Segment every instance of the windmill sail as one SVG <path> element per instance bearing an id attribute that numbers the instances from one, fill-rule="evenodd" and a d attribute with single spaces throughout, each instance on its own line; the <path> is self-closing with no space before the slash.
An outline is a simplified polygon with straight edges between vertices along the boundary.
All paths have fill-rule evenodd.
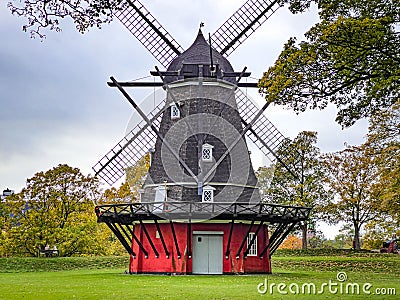
<path id="1" fill-rule="evenodd" d="M 114 147 L 92 168 L 95 172 L 95 175 L 101 178 L 110 185 L 114 184 L 118 180 L 125 175 L 126 169 L 131 166 L 134 166 L 155 144 L 157 136 L 143 119 Z M 158 128 L 160 124 L 161 118 L 165 104 L 165 99 L 163 100 L 147 116 L 155 126 Z"/>
<path id="2" fill-rule="evenodd" d="M 138 0 L 127 0 L 128 4 L 124 6 L 122 10 L 117 12 L 115 15 L 121 22 L 146 48 L 164 67 L 167 67 L 172 60 L 183 51 L 182 47 L 178 44 L 166 30 Z"/>
<path id="3" fill-rule="evenodd" d="M 293 169 L 283 162 L 284 157 L 280 157 L 278 153 L 282 153 L 282 147 L 284 147 L 286 138 L 265 115 L 262 114 L 252 126 L 250 130 L 246 134 L 249 139 L 262 151 L 265 156 L 272 154 L 277 160 L 295 176 L 297 176 Z M 246 125 L 251 122 L 251 121 L 260 109 L 238 88 L 235 93 L 238 109 L 242 119 L 242 122 Z"/>
<path id="4" fill-rule="evenodd" d="M 259 27 L 280 7 L 279 0 L 249 0 L 233 14 L 212 36 L 213 45 L 217 51 L 226 56 L 230 54 L 241 44 Z"/>

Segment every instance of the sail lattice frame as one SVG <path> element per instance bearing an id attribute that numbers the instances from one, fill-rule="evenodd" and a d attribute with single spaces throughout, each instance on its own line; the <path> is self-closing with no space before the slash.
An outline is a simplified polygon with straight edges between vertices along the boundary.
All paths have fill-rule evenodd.
<path id="1" fill-rule="evenodd" d="M 183 52 L 183 48 L 179 44 L 153 16 L 144 6 L 139 0 L 126 0 L 129 4 L 122 6 L 124 8 L 114 14 L 121 22 L 139 41 L 163 66 L 167 67 L 176 56 Z"/>
<path id="2" fill-rule="evenodd" d="M 226 22 L 219 27 L 216 32 L 212 35 L 213 47 L 223 55 L 228 56 L 241 44 L 259 27 L 280 7 L 279 0 L 248 0 L 245 4 L 238 9 Z"/>
<path id="3" fill-rule="evenodd" d="M 95 171 L 95 175 L 100 177 L 110 185 L 114 184 L 118 180 L 126 174 L 126 168 L 133 166 L 147 153 L 154 147 L 157 137 L 153 130 L 152 130 L 143 119 L 115 146 L 101 159 L 97 163 L 92 169 Z M 167 107 L 165 107 L 165 99 L 159 103 L 147 116 L 155 127 L 158 129 L 160 125 L 162 114 Z"/>

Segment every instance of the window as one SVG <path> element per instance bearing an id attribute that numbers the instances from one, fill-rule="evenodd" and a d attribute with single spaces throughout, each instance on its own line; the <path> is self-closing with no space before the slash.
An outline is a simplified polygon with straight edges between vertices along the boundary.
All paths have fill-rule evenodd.
<path id="1" fill-rule="evenodd" d="M 139 194 L 139 202 L 144 202 L 144 195 L 145 191 L 144 189 L 140 189 L 138 190 Z M 131 192 L 133 193 L 134 191 L 131 187 Z"/>
<path id="2" fill-rule="evenodd" d="M 166 188 L 163 186 L 159 186 L 156 188 L 155 201 L 158 202 L 165 201 L 166 195 Z"/>
<path id="3" fill-rule="evenodd" d="M 170 105 L 171 109 L 171 119 L 179 119 L 180 117 L 180 111 L 178 107 L 175 103 L 173 103 Z"/>
<path id="4" fill-rule="evenodd" d="M 248 256 L 257 256 L 257 237 L 254 232 L 250 232 L 247 238 L 247 244 L 248 252 Z M 254 237 L 255 237 L 255 239 L 253 243 L 249 249 L 250 244 Z"/>
<path id="5" fill-rule="evenodd" d="M 213 191 L 203 191 L 203 200 L 201 201 L 206 202 L 212 202 L 213 196 Z"/>
<path id="6" fill-rule="evenodd" d="M 207 143 L 202 145 L 202 161 L 211 162 L 212 160 L 212 152 L 213 146 Z"/>
<path id="7" fill-rule="evenodd" d="M 162 186 L 158 186 L 155 190 L 156 190 L 155 197 L 155 202 L 159 202 L 157 203 L 155 203 L 153 208 L 153 212 L 162 212 L 164 208 L 164 203 L 166 200 L 167 195 L 165 186 L 163 184 Z"/>
<path id="8" fill-rule="evenodd" d="M 213 202 L 214 190 L 216 189 L 210 186 L 205 186 L 204 188 L 203 186 L 202 198 L 202 202 Z"/>

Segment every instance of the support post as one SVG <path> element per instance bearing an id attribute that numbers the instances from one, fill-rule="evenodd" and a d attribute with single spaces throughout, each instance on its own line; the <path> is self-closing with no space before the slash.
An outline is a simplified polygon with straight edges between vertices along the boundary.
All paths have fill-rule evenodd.
<path id="1" fill-rule="evenodd" d="M 290 226 L 285 232 L 281 234 L 274 244 L 270 247 L 270 258 L 272 255 L 283 241 L 292 230 L 297 223 L 298 222 L 295 222 L 290 225 Z"/>
<path id="2" fill-rule="evenodd" d="M 124 237 L 118 229 L 119 228 L 113 227 L 116 225 L 108 222 L 105 223 L 116 236 L 127 251 L 135 260 L 136 256 L 136 255 L 131 246 L 131 245 L 128 244 Z"/>
<path id="3" fill-rule="evenodd" d="M 278 235 L 279 236 L 286 226 L 286 224 L 284 223 L 279 223 L 279 224 L 272 235 L 271 236 L 268 243 L 260 254 L 260 259 L 262 259 L 264 255 L 270 247 L 270 245 L 274 243 L 274 242 Z"/>
<path id="4" fill-rule="evenodd" d="M 248 228 L 248 229 L 245 236 L 244 237 L 240 246 L 236 254 L 236 259 L 239 259 L 240 255 L 240 253 L 242 250 L 247 240 L 247 238 L 251 230 L 255 220 L 253 219 L 249 227 Z"/>
<path id="5" fill-rule="evenodd" d="M 154 221 L 158 232 L 160 236 L 161 241 L 163 246 L 164 251 L 166 255 L 166 258 L 169 258 L 170 254 L 167 248 L 162 232 L 156 219 Z"/>
<path id="6" fill-rule="evenodd" d="M 228 239 L 225 255 L 225 258 L 228 259 L 230 254 L 230 248 L 231 240 L 234 224 L 234 220 L 233 218 L 230 226 L 230 229 Z"/>
<path id="7" fill-rule="evenodd" d="M 143 252 L 145 256 L 145 258 L 148 258 L 148 253 L 145 249 L 141 242 L 139 240 L 134 233 L 133 229 L 132 231 L 127 225 L 127 227 L 131 234 L 133 239 L 134 239 L 139 246 L 139 247 Z M 118 224 L 120 228 L 125 235 L 128 239 L 131 238 L 126 231 L 122 226 L 121 224 Z"/>
<path id="8" fill-rule="evenodd" d="M 139 220 L 139 222 L 145 234 L 147 239 L 149 242 L 152 248 L 156 258 L 160 257 L 159 256 L 159 254 L 156 248 L 155 247 L 153 242 L 143 222 L 141 221 L 143 220 Z"/>
<path id="9" fill-rule="evenodd" d="M 244 258 L 247 258 L 248 252 L 249 254 L 249 249 L 251 248 L 255 241 L 257 237 L 259 231 L 263 225 L 264 221 L 261 221 L 257 228 L 253 237 L 248 245 L 246 250 L 244 254 Z"/>
<path id="10" fill-rule="evenodd" d="M 190 259 L 192 256 L 192 247 L 191 242 L 192 238 L 191 229 L 191 220 L 189 219 L 187 226 L 187 248 L 188 258 Z"/>
<path id="11" fill-rule="evenodd" d="M 177 253 L 178 260 L 179 259 L 181 258 L 181 254 L 180 252 L 178 243 L 174 227 L 173 223 L 170 219 L 171 232 L 172 231 L 174 241 Z"/>

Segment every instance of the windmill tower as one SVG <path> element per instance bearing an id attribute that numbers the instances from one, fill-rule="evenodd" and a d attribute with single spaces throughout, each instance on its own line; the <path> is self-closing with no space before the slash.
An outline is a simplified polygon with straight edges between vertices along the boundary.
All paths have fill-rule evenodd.
<path id="1" fill-rule="evenodd" d="M 285 138 L 263 114 L 267 104 L 261 110 L 239 90 L 240 86 L 256 87 L 256 83 L 243 85 L 239 80 L 250 75 L 245 69 L 236 73 L 226 57 L 239 45 L 279 7 L 278 1 L 263 1 L 249 0 L 206 41 L 201 29 L 192 45 L 184 51 L 139 1 L 129 1 L 117 17 L 160 62 L 167 69 L 161 72 L 158 68 L 150 73 L 160 78 L 159 82 L 134 83 L 130 82 L 119 82 L 112 77 L 109 85 L 117 88 L 133 106 L 143 119 L 130 133 L 93 167 L 97 175 L 111 184 L 123 176 L 127 168 L 135 165 L 150 149 L 154 149 L 150 168 L 144 184 L 140 203 L 132 203 L 96 206 L 96 212 L 99 222 L 104 222 L 118 238 L 131 257 L 129 269 L 131 273 L 173 273 L 192 274 L 253 273 L 271 273 L 270 257 L 297 223 L 308 218 L 309 208 L 269 204 L 261 198 L 245 138 L 251 140 L 264 154 L 272 154 L 279 163 L 283 161 L 276 153 Z M 166 98 L 153 111 L 146 115 L 123 87 L 132 86 L 162 86 L 166 92 Z M 274 231 L 269 237 L 269 229 Z"/>

